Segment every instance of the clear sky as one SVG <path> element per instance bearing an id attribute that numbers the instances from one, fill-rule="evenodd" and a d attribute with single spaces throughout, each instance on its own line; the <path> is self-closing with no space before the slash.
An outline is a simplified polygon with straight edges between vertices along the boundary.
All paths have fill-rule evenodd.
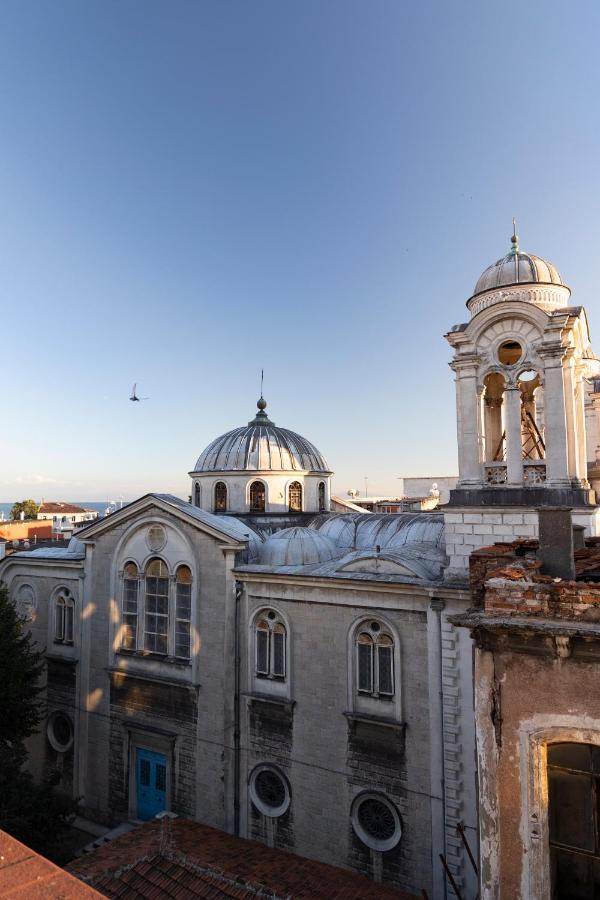
<path id="1" fill-rule="evenodd" d="M 297 430 L 320 448 L 336 473 L 334 489 L 362 488 L 367 474 L 370 492 L 394 492 L 398 475 L 451 474 L 456 470 L 454 389 L 444 332 L 467 316 L 464 305 L 480 272 L 508 250 L 512 215 L 517 217 L 522 248 L 551 259 L 589 312 L 593 339 L 600 328 L 600 177 L 599 59 L 600 7 L 597 3 L 545 1 L 514 3 L 383 0 L 179 0 L 3 1 L 0 5 L 0 324 L 3 348 L 0 459 L 0 498 L 101 499 L 156 490 L 188 494 L 188 472 L 209 440 L 253 417 L 262 366 L 269 412 L 276 423 Z M 134 380 L 151 400 L 134 405 L 127 399 Z"/>

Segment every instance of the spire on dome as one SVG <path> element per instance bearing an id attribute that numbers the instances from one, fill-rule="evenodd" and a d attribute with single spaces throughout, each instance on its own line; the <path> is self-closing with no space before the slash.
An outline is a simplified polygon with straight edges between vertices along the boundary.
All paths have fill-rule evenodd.
<path id="1" fill-rule="evenodd" d="M 267 401 L 263 398 L 261 390 L 261 395 L 257 403 L 257 412 L 254 419 L 249 422 L 249 425 L 262 424 L 274 424 L 269 418 L 265 410 L 267 406 Z"/>
<path id="2" fill-rule="evenodd" d="M 513 216 L 513 233 L 511 237 L 511 253 L 515 254 L 519 252 L 519 243 L 518 245 L 519 238 L 516 232 L 516 221 Z"/>

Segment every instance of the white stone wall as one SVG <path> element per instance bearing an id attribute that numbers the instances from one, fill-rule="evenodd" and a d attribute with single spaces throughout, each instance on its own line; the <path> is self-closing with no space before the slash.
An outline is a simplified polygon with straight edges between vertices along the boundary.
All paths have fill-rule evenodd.
<path id="1" fill-rule="evenodd" d="M 208 473 L 192 476 L 192 503 L 196 504 L 195 484 L 200 484 L 200 508 L 214 513 L 214 494 L 216 482 L 223 481 L 227 487 L 227 512 L 234 514 L 246 514 L 250 512 L 249 495 L 250 485 L 255 481 L 260 481 L 265 485 L 266 495 L 266 513 L 289 513 L 289 501 L 288 488 L 291 483 L 297 481 L 303 486 L 303 512 L 319 513 L 318 486 L 322 481 L 325 485 L 325 510 L 329 510 L 330 502 L 330 476 L 303 472 L 245 472 Z"/>
<path id="2" fill-rule="evenodd" d="M 501 507 L 494 507 L 493 510 L 468 508 L 462 509 L 456 508 L 444 513 L 446 550 L 449 562 L 445 577 L 462 576 L 468 574 L 470 554 L 475 550 L 499 542 L 509 543 L 519 538 L 533 538 L 538 536 L 538 512 L 535 508 Z M 573 523 L 585 526 L 586 535 L 595 536 L 600 534 L 600 508 L 573 510 Z"/>

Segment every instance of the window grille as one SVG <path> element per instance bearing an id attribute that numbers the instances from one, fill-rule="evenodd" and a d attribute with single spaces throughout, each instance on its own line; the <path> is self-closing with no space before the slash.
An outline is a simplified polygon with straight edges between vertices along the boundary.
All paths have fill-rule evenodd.
<path id="1" fill-rule="evenodd" d="M 227 510 L 227 485 L 221 481 L 216 483 L 214 491 L 214 512 L 223 512 Z"/>
<path id="2" fill-rule="evenodd" d="M 265 487 L 263 483 L 259 481 L 254 481 L 250 487 L 250 512 L 265 512 Z"/>
<path id="3" fill-rule="evenodd" d="M 176 608 L 175 631 L 175 656 L 188 659 L 190 655 L 191 631 L 191 604 L 192 574 L 188 566 L 182 565 L 177 569 L 176 578 Z"/>
<path id="4" fill-rule="evenodd" d="M 255 631 L 256 675 L 260 677 L 280 680 L 284 680 L 286 676 L 286 628 L 271 610 L 267 615 L 261 616 L 256 625 Z"/>
<path id="5" fill-rule="evenodd" d="M 289 507 L 290 512 L 302 512 L 302 485 L 297 481 L 290 483 L 288 491 Z"/>
<path id="6" fill-rule="evenodd" d="M 164 562 L 157 558 L 150 561 L 146 569 L 145 590 L 144 650 L 166 655 L 168 647 L 168 616 L 169 586 L 168 571 Z"/>
<path id="7" fill-rule="evenodd" d="M 69 591 L 66 590 L 59 593 L 55 601 L 55 635 L 54 639 L 56 643 L 73 644 L 74 640 L 74 601 Z"/>
<path id="8" fill-rule="evenodd" d="M 137 646 L 138 598 L 138 591 L 139 575 L 137 566 L 133 563 L 127 563 L 124 569 L 123 588 L 123 608 L 121 645 L 123 649 L 135 650 Z"/>

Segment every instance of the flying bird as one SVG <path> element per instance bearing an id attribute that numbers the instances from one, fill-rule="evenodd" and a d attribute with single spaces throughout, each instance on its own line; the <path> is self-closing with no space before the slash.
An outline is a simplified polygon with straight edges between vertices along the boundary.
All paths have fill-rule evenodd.
<path id="1" fill-rule="evenodd" d="M 130 397 L 130 401 L 134 402 L 138 402 L 149 399 L 148 397 L 138 397 L 136 393 L 136 389 L 137 383 L 134 383 L 132 388 L 132 392 Z"/>

